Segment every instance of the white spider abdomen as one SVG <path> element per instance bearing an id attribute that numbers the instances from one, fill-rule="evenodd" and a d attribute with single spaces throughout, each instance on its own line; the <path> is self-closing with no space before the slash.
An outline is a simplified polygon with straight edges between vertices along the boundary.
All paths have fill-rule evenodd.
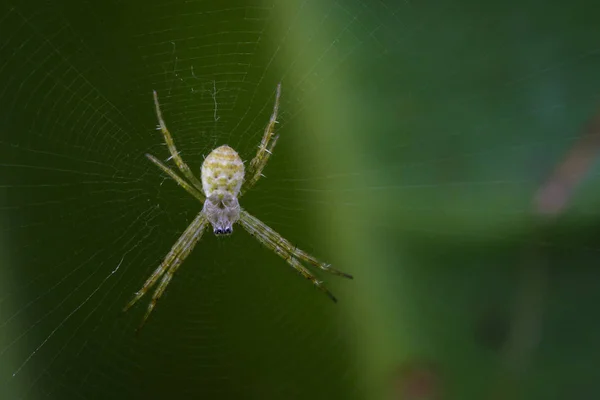
<path id="1" fill-rule="evenodd" d="M 214 194 L 221 198 L 227 193 L 236 199 L 244 179 L 245 170 L 243 162 L 237 152 L 227 145 L 223 145 L 213 150 L 205 159 L 201 168 L 201 179 L 204 192 L 207 198 Z"/>

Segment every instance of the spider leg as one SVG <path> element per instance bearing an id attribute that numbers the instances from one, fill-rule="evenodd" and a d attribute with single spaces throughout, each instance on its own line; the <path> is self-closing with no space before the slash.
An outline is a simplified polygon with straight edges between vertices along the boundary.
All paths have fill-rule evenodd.
<path id="1" fill-rule="evenodd" d="M 305 278 L 311 281 L 317 288 L 325 293 L 333 302 L 337 303 L 337 298 L 324 286 L 322 281 L 317 280 L 315 276 L 295 258 L 286 254 L 282 254 L 277 251 L 275 252 L 287 261 L 287 263 L 295 269 Z"/>
<path id="2" fill-rule="evenodd" d="M 306 262 L 322 270 L 344 278 L 353 279 L 353 276 L 349 274 L 333 268 L 328 264 L 321 261 L 312 256 L 303 250 L 299 249 L 290 242 L 260 220 L 250 214 L 243 209 L 240 216 L 240 221 L 255 227 L 279 246 L 285 249 L 289 253 L 298 259 Z"/>
<path id="3" fill-rule="evenodd" d="M 205 199 L 204 195 L 196 188 L 188 183 L 174 172 L 174 171 L 165 165 L 155 157 L 150 154 L 146 154 L 146 157 L 152 162 L 159 167 L 162 171 L 166 173 L 173 179 L 190 194 L 203 203 Z"/>
<path id="4" fill-rule="evenodd" d="M 316 267 L 322 270 L 333 274 L 339 276 L 344 277 L 349 279 L 353 279 L 353 276 L 349 274 L 336 269 L 330 266 L 330 264 L 325 263 L 319 260 L 302 250 L 295 247 L 293 253 L 296 257 L 311 264 Z"/>
<path id="5" fill-rule="evenodd" d="M 252 216 L 242 209 L 239 221 L 243 228 L 256 238 L 261 243 L 266 247 L 274 252 L 282 258 L 305 278 L 311 281 L 315 286 L 326 294 L 332 301 L 337 302 L 335 296 L 324 286 L 322 281 L 317 280 L 315 276 L 305 267 L 299 261 L 294 254 L 294 246 L 280 235 L 256 218 Z M 350 276 L 346 274 L 341 276 Z"/>
<path id="6" fill-rule="evenodd" d="M 262 175 L 262 171 L 266 165 L 278 139 L 278 136 L 273 136 L 279 107 L 279 101 L 281 93 L 281 83 L 278 83 L 276 90 L 276 94 L 273 112 L 267 125 L 255 156 L 250 162 L 247 173 L 248 179 L 246 180 L 242 189 L 242 194 L 247 191 L 255 185 Z"/>
<path id="7" fill-rule="evenodd" d="M 173 139 L 168 129 L 167 128 L 163 118 L 158 99 L 157 92 L 153 91 L 154 102 L 160 130 L 162 131 L 164 138 L 172 158 L 178 168 L 191 183 L 202 193 L 203 191 L 201 182 L 196 178 L 188 166 L 180 156 L 177 150 Z"/>
<path id="8" fill-rule="evenodd" d="M 150 315 L 155 307 L 158 300 L 161 297 L 165 290 L 173 275 L 169 269 L 163 276 L 160 282 L 153 295 L 142 320 L 135 332 L 138 332 L 142 329 Z M 181 263 L 181 262 L 176 265 L 172 267 L 176 270 Z"/>
<path id="9" fill-rule="evenodd" d="M 208 223 L 204 214 L 201 211 L 190 224 L 175 243 L 163 261 L 146 281 L 140 290 L 136 292 L 132 300 L 123 309 L 124 312 L 130 308 L 154 286 L 161 277 L 163 277 L 152 298 L 145 315 L 138 329 L 142 327 L 148 318 L 172 277 L 184 260 L 191 252 L 202 236 Z"/>

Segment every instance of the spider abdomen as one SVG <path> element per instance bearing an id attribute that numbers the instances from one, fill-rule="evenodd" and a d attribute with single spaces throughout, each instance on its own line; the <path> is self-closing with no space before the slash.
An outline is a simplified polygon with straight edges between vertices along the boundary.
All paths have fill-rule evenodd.
<path id="1" fill-rule="evenodd" d="M 237 152 L 226 144 L 213 150 L 205 159 L 201 168 L 201 179 L 204 192 L 207 198 L 214 194 L 222 198 L 226 193 L 233 197 L 237 198 L 242 184 L 244 180 L 244 175 L 245 171 L 243 162 Z"/>

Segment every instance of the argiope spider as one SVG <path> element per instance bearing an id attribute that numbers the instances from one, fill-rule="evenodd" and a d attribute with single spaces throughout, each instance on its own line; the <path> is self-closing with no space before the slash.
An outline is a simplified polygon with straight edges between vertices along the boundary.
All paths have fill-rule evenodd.
<path id="1" fill-rule="evenodd" d="M 161 130 L 173 161 L 186 180 L 151 154 L 146 154 L 147 158 L 173 179 L 183 188 L 203 204 L 203 208 L 175 243 L 164 259 L 122 311 L 126 311 L 132 306 L 150 289 L 160 280 L 138 329 L 142 328 L 176 271 L 193 249 L 210 223 L 215 235 L 228 235 L 232 233 L 232 225 L 237 222 L 261 243 L 281 257 L 293 268 L 336 302 L 336 298 L 332 294 L 300 261 L 304 261 L 313 266 L 336 275 L 352 279 L 351 275 L 337 270 L 299 249 L 272 229 L 240 207 L 238 199 L 257 183 L 278 139 L 274 132 L 278 111 L 282 84 L 278 84 L 273 111 L 256 154 L 245 171 L 244 164 L 236 151 L 226 145 L 215 148 L 205 159 L 201 168 L 201 180 L 197 179 L 180 156 L 163 119 L 156 91 L 153 92 L 156 112 L 159 124 L 157 129 Z"/>

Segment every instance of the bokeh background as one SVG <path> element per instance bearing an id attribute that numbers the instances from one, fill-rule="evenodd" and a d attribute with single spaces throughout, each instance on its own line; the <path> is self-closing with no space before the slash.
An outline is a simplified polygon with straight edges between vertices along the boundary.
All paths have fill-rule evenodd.
<path id="1" fill-rule="evenodd" d="M 598 169 L 594 161 L 600 133 L 596 120 L 600 99 L 600 36 L 597 4 L 591 1 L 433 1 L 289 0 L 285 1 L 213 0 L 86 1 L 0 0 L 0 398 L 5 399 L 502 399 L 600 399 L 599 251 L 600 243 Z M 183 158 L 197 173 L 204 157 L 216 146 L 229 143 L 246 161 L 252 157 L 270 115 L 277 82 L 283 86 L 277 148 L 258 186 L 241 201 L 243 206 L 301 248 L 356 276 L 352 281 L 319 274 L 339 299 L 335 305 L 241 229 L 225 240 L 207 234 L 175 276 L 143 331 L 134 334 L 149 299 L 124 314 L 120 312 L 202 206 L 145 159 L 147 151 L 166 161 L 169 156 L 156 125 L 151 93 L 158 90 L 164 115 Z"/>

